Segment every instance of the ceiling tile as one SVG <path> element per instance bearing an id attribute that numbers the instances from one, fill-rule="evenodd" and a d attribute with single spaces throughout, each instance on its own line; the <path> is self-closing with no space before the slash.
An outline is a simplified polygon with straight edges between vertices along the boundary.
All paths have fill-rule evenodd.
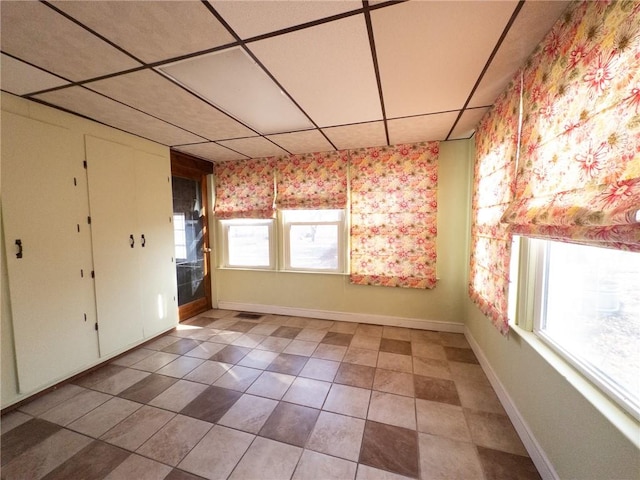
<path id="1" fill-rule="evenodd" d="M 250 49 L 311 118 L 321 127 L 380 120 L 382 115 L 367 31 L 363 14 L 249 44 Z"/>
<path id="2" fill-rule="evenodd" d="M 170 81 L 160 74 L 151 70 L 144 70 L 86 84 L 85 86 L 133 107 L 139 109 L 173 124 L 211 140 L 226 139 L 244 137 L 255 135 L 253 131 Z"/>
<path id="3" fill-rule="evenodd" d="M 221 141 L 219 143 L 251 158 L 260 158 L 265 157 L 286 155 L 287 152 L 263 137 L 253 137 L 249 138 Z"/>
<path id="4" fill-rule="evenodd" d="M 444 113 L 413 117 L 397 119 L 388 121 L 388 126 L 390 141 L 392 145 L 397 144 L 423 142 L 424 141 L 445 140 L 454 122 L 458 115 L 458 111 Z"/>
<path id="5" fill-rule="evenodd" d="M 33 97 L 80 114 L 105 124 L 160 143 L 166 145 L 182 144 L 200 142 L 202 138 L 147 115 L 134 109 L 116 102 L 82 87 L 71 87 L 38 95 Z"/>
<path id="6" fill-rule="evenodd" d="M 465 110 L 453 131 L 447 140 L 466 139 L 472 136 L 479 122 L 490 107 L 486 107 L 482 108 L 470 109 Z"/>
<path id="7" fill-rule="evenodd" d="M 333 146 L 330 144 L 320 131 L 315 130 L 297 132 L 266 136 L 266 137 L 292 154 L 297 154 L 319 152 L 334 150 Z"/>
<path id="8" fill-rule="evenodd" d="M 483 2 L 456 2 L 406 2 L 372 11 L 371 14 L 386 111 L 388 117 L 399 117 L 461 109 L 516 6 L 517 1 Z"/>
<path id="9" fill-rule="evenodd" d="M 3 51 L 65 78 L 77 81 L 137 67 L 139 63 L 40 2 L 14 1 L 2 1 L 1 42 Z"/>
<path id="10" fill-rule="evenodd" d="M 241 38 L 245 39 L 313 21 L 345 12 L 362 8 L 362 3 L 358 1 L 273 1 L 230 1 L 226 0 L 218 1 L 209 0 L 216 10 Z"/>
<path id="11" fill-rule="evenodd" d="M 201 144 L 196 144 L 173 147 L 172 149 L 189 154 L 211 161 L 224 161 L 246 159 L 247 157 L 241 154 L 239 154 L 215 143 L 205 143 Z"/>
<path id="12" fill-rule="evenodd" d="M 339 150 L 352 149 L 387 145 L 384 122 L 374 122 L 341 126 L 326 128 L 322 130 Z"/>
<path id="13" fill-rule="evenodd" d="M 469 107 L 474 107 L 491 105 L 511 80 L 516 70 L 524 63 L 526 59 L 559 17 L 570 2 L 564 1 L 537 1 L 533 2 L 527 1 L 524 5 L 500 47 L 469 103 Z"/>
<path id="14" fill-rule="evenodd" d="M 0 71 L 1 77 L 0 82 L 2 89 L 11 93 L 18 95 L 22 95 L 48 89 L 67 84 L 68 82 L 58 77 L 20 61 L 14 59 L 6 55 L 2 54 L 1 59 Z"/>
<path id="15" fill-rule="evenodd" d="M 185 1 L 54 1 L 54 5 L 113 42 L 133 55 L 147 63 L 173 58 L 182 55 L 231 43 L 236 40 L 201 2 Z"/>

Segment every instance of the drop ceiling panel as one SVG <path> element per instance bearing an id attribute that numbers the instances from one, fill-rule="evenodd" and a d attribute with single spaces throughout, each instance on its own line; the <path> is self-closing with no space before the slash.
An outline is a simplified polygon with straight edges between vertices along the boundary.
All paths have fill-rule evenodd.
<path id="1" fill-rule="evenodd" d="M 371 12 L 386 112 L 389 117 L 399 117 L 452 110 L 462 108 L 497 41 L 516 6 L 516 1 L 495 2 L 406 2 Z"/>
<path id="2" fill-rule="evenodd" d="M 247 157 L 215 143 L 204 143 L 202 144 L 187 145 L 175 147 L 173 149 L 178 151 L 197 156 L 210 161 L 224 161 L 246 159 Z"/>
<path id="3" fill-rule="evenodd" d="M 408 143 L 412 143 L 435 140 L 445 140 L 458 114 L 457 111 L 392 120 L 388 122 L 390 145 Z"/>
<path id="4" fill-rule="evenodd" d="M 71 87 L 38 95 L 34 97 L 105 124 L 157 142 L 161 144 L 168 145 L 202 142 L 202 138 L 124 105 L 81 87 Z"/>
<path id="5" fill-rule="evenodd" d="M 321 127 L 378 120 L 382 118 L 380 102 L 366 27 L 363 14 L 249 44 L 249 48 L 314 121 Z"/>
<path id="6" fill-rule="evenodd" d="M 470 138 L 473 134 L 477 125 L 486 112 L 489 110 L 489 106 L 484 108 L 467 109 L 462 115 L 451 134 L 448 140 L 465 139 Z"/>
<path id="7" fill-rule="evenodd" d="M 87 87 L 133 107 L 139 109 L 173 124 L 211 140 L 226 139 L 244 137 L 255 135 L 253 131 L 208 104 L 165 78 L 160 74 L 151 70 L 144 70 L 136 72 L 86 84 Z"/>
<path id="8" fill-rule="evenodd" d="M 131 58 L 40 2 L 21 2 L 3 1 L 1 15 L 1 42 L 3 51 L 53 73 L 72 80 L 82 80 L 136 67 L 141 65 Z"/>
<path id="9" fill-rule="evenodd" d="M 570 2 L 562 1 L 530 1 L 525 3 L 519 14 L 470 101 L 469 107 L 491 105 L 511 80 L 515 71 L 522 65 L 535 47 L 549 30 Z"/>
<path id="10" fill-rule="evenodd" d="M 322 130 L 336 147 L 340 150 L 370 147 L 386 145 L 386 138 L 384 122 L 374 122 L 341 126 L 326 128 Z"/>
<path id="11" fill-rule="evenodd" d="M 252 137 L 252 138 L 229 140 L 218 142 L 218 143 L 252 158 L 260 158 L 265 157 L 286 155 L 287 152 L 263 137 Z"/>
<path id="12" fill-rule="evenodd" d="M 121 1 L 55 1 L 54 5 L 69 14 L 141 60 L 148 63 L 173 58 L 178 56 L 219 46 L 234 42 L 234 38 L 226 29 L 201 2 L 189 1 L 135 1 L 131 2 Z"/>
<path id="13" fill-rule="evenodd" d="M 209 1 L 218 12 L 240 37 L 244 39 L 302 24 L 356 9 L 362 8 L 362 3 L 358 1 L 263 1 L 213 1 Z"/>
<path id="14" fill-rule="evenodd" d="M 19 95 L 35 92 L 67 84 L 68 82 L 58 77 L 20 61 L 14 59 L 2 53 L 0 70 L 1 78 L 0 82 L 3 90 Z"/>
<path id="15" fill-rule="evenodd" d="M 333 147 L 322 134 L 319 130 L 310 130 L 306 131 L 267 136 L 266 137 L 292 154 L 297 154 L 329 151 L 334 149 Z"/>

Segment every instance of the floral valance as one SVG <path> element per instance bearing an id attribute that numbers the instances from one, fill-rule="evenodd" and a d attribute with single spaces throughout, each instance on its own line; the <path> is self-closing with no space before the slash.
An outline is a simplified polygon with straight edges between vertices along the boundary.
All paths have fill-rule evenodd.
<path id="1" fill-rule="evenodd" d="M 277 163 L 277 207 L 281 209 L 345 209 L 347 204 L 347 176 L 349 157 L 348 151 L 337 152 L 314 153 L 281 157 Z"/>

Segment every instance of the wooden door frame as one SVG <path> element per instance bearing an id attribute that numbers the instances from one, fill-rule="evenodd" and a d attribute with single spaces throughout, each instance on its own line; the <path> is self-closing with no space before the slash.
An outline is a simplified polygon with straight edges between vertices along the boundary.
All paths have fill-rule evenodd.
<path id="1" fill-rule="evenodd" d="M 203 236 L 204 238 L 204 248 L 210 248 L 208 221 L 209 215 L 209 202 L 207 180 L 207 175 L 213 174 L 213 164 L 189 155 L 171 150 L 170 154 L 171 160 L 171 172 L 172 176 L 199 181 L 201 188 L 201 192 L 204 214 Z M 198 314 L 206 311 L 212 308 L 211 287 L 211 272 L 210 255 L 206 250 L 204 254 L 205 282 L 205 297 L 178 307 L 179 319 L 181 322 Z"/>

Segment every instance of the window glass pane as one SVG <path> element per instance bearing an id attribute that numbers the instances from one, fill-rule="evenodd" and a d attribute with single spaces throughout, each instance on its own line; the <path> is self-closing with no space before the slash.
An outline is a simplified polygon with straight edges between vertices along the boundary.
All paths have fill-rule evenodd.
<path id="1" fill-rule="evenodd" d="M 290 230 L 290 263 L 292 268 L 297 268 L 325 270 L 334 270 L 338 269 L 338 239 L 339 229 L 337 225 L 291 225 Z"/>
<path id="2" fill-rule="evenodd" d="M 636 405 L 640 405 L 640 254 L 636 253 L 555 242 L 548 242 L 546 308 L 541 325 L 542 331 L 607 386 Z"/>
<path id="3" fill-rule="evenodd" d="M 174 236 L 175 250 L 175 255 L 176 259 L 187 259 L 186 233 L 185 214 L 179 214 L 173 213 Z"/>
<path id="4" fill-rule="evenodd" d="M 228 249 L 228 260 L 229 266 L 253 266 L 266 267 L 270 266 L 269 225 L 229 225 L 227 241 Z"/>
<path id="5" fill-rule="evenodd" d="M 283 211 L 284 219 L 285 223 L 296 222 L 324 222 L 341 221 L 343 210 L 289 210 Z"/>

